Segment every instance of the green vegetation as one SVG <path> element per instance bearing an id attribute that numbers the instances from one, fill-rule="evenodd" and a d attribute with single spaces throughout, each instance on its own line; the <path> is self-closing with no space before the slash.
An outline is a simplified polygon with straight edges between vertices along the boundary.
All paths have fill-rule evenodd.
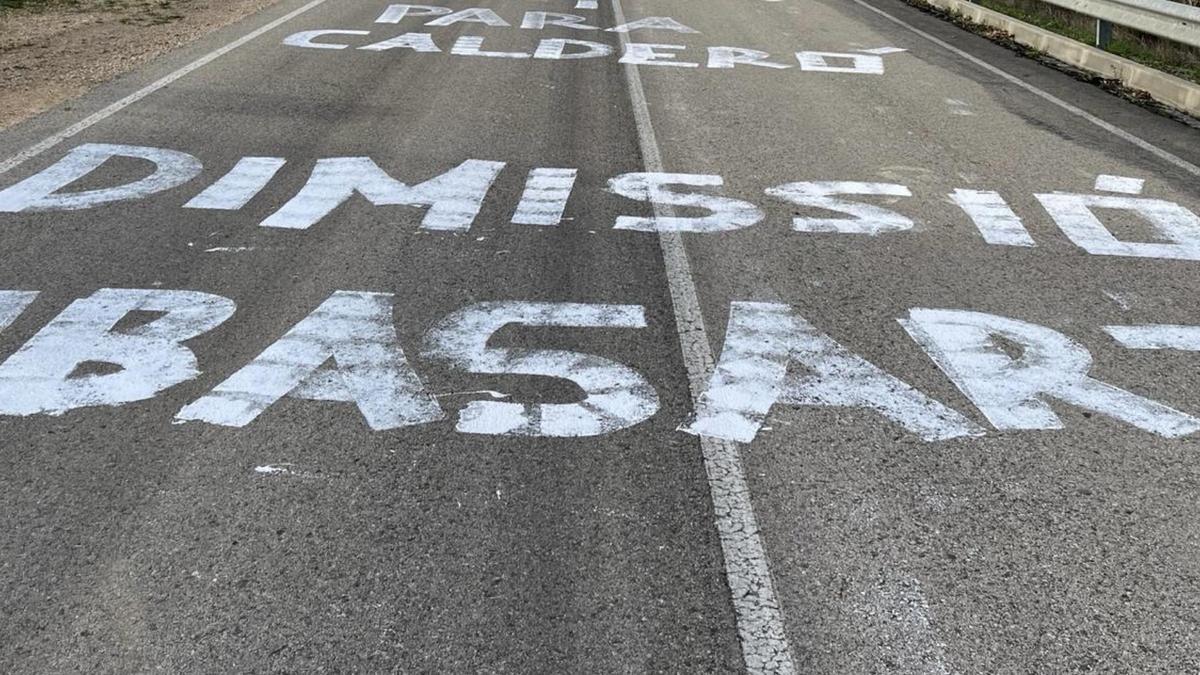
<path id="1" fill-rule="evenodd" d="M 1109 45 L 1108 51 L 1117 55 L 1193 82 L 1200 83 L 1200 60 L 1193 60 L 1189 62 L 1181 62 L 1168 55 L 1163 55 L 1160 50 L 1147 47 L 1137 41 L 1119 40 L 1115 38 Z"/>
<path id="2" fill-rule="evenodd" d="M 1176 44 L 1115 25 L 1112 39 L 1107 50 L 1111 53 L 1190 81 L 1200 83 L 1200 50 Z M 974 0 L 982 6 L 1061 35 L 1089 44 L 1094 44 L 1094 20 L 1086 16 L 1035 0 Z M 1185 4 L 1196 4 L 1199 0 L 1194 0 Z"/>
<path id="3" fill-rule="evenodd" d="M 1033 11 L 996 0 L 975 0 L 977 4 L 1020 20 L 1082 42 L 1091 43 L 1094 36 L 1089 30 L 1076 26 L 1060 17 L 1053 16 L 1049 13 Z"/>

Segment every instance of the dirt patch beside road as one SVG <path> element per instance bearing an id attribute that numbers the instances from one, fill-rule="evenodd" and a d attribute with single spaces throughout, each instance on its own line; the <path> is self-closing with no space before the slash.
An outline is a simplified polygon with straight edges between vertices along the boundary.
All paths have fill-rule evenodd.
<path id="1" fill-rule="evenodd" d="M 172 49 L 188 43 L 212 31 L 277 2 L 271 0 L 70 0 L 25 3 L 20 7 L 9 7 L 9 2 L 0 5 L 0 130 L 79 94 Z"/>

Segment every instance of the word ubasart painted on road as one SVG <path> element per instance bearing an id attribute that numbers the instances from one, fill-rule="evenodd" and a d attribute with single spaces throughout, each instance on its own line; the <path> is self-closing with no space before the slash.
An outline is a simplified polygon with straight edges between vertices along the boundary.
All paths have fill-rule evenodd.
<path id="1" fill-rule="evenodd" d="M 226 297 L 190 290 L 105 288 L 71 303 L 0 365 L 0 416 L 56 415 L 92 406 L 118 406 L 153 398 L 169 388 L 202 376 L 198 358 L 184 343 L 221 325 L 235 313 L 235 303 Z M 862 358 L 815 327 L 791 307 L 780 303 L 733 302 L 724 347 L 708 386 L 682 431 L 743 442 L 752 441 L 774 406 L 860 408 L 930 442 L 984 434 L 983 427 Z M 572 351 L 488 346 L 493 335 L 508 326 L 641 330 L 647 326 L 644 308 L 639 305 L 496 301 L 468 305 L 437 322 L 425 335 L 418 360 L 481 375 L 536 376 L 570 381 L 579 393 L 575 400 L 559 403 L 475 400 L 458 412 L 456 429 L 462 433 L 548 437 L 585 437 L 615 432 L 646 421 L 659 410 L 655 386 L 634 368 L 605 357 Z M 393 322 L 393 294 L 338 290 L 254 358 L 178 411 L 174 420 L 240 428 L 253 422 L 284 397 L 355 405 L 369 428 L 382 431 L 436 422 L 447 416 L 400 344 Z M 1049 402 L 1070 404 L 1166 438 L 1200 432 L 1199 418 L 1090 376 L 1091 356 L 1085 347 L 1056 330 L 1012 318 L 972 311 L 915 308 L 900 323 L 996 430 L 1046 430 L 1064 427 Z M 1200 349 L 1200 326 L 1138 325 L 1104 327 L 1118 342 L 1132 349 Z M 31 291 L 0 291 L 0 331 L 11 325 L 39 294 Z M 133 313 L 154 313 L 154 319 L 126 328 L 122 322 Z M 997 342 L 1020 347 L 1021 357 L 1012 357 Z"/>

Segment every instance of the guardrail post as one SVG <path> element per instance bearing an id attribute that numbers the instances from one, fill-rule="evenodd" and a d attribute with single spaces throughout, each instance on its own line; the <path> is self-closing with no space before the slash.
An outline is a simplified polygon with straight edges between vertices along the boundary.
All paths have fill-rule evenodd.
<path id="1" fill-rule="evenodd" d="M 1111 41 L 1112 37 L 1113 24 L 1108 21 L 1097 19 L 1096 24 L 1095 45 L 1099 48 L 1107 50 Z"/>

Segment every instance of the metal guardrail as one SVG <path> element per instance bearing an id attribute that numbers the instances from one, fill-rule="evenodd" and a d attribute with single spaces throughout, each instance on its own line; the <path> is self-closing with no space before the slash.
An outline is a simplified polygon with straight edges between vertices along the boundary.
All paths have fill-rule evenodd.
<path id="1" fill-rule="evenodd" d="M 1096 46 L 1103 48 L 1108 46 L 1113 25 L 1120 25 L 1175 42 L 1200 48 L 1200 8 L 1166 0 L 1042 0 L 1048 3 L 1097 19 Z"/>

